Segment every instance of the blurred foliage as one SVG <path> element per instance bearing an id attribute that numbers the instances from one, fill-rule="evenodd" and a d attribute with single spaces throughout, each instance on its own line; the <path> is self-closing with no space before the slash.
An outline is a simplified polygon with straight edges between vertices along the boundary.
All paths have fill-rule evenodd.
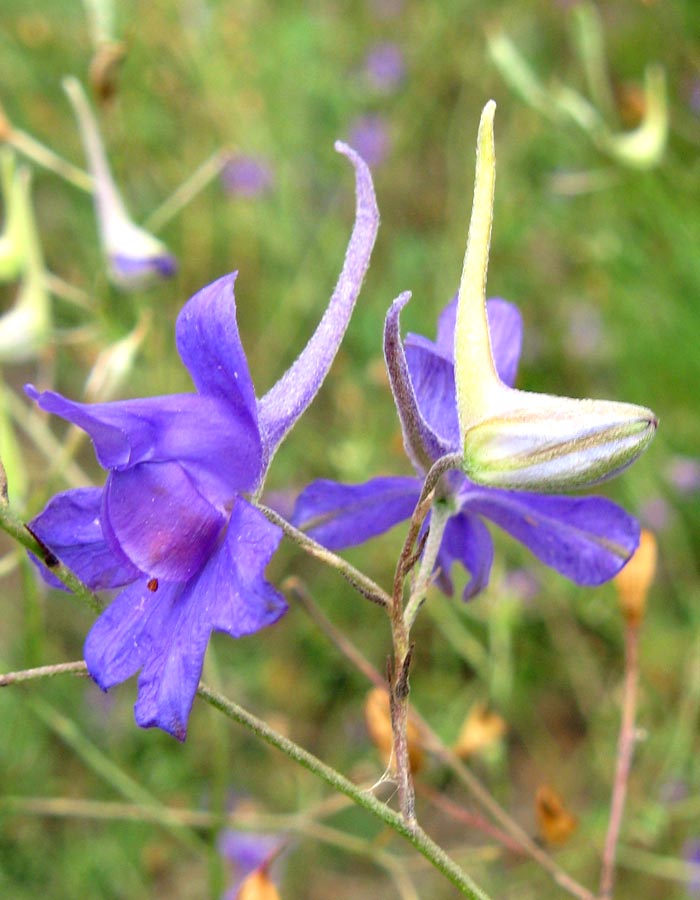
<path id="1" fill-rule="evenodd" d="M 116 5 L 116 36 L 127 48 L 114 96 L 98 110 L 113 170 L 136 221 L 148 224 L 148 216 L 211 155 L 225 148 L 265 160 L 273 172 L 273 187 L 257 197 L 228 194 L 217 179 L 159 232 L 179 261 L 177 278 L 138 293 L 122 293 L 107 282 L 89 195 L 35 165 L 34 204 L 48 269 L 85 294 L 85 306 L 54 296 L 54 349 L 37 363 L 4 368 L 5 382 L 14 393 L 29 379 L 79 398 L 97 353 L 128 334 L 148 311 L 153 322 L 121 395 L 155 394 L 189 389 L 174 348 L 173 324 L 183 302 L 200 287 L 233 268 L 241 270 L 236 288 L 240 328 L 258 391 L 263 394 L 302 347 L 332 292 L 351 225 L 352 171 L 332 147 L 364 114 L 378 115 L 388 131 L 388 153 L 374 170 L 382 223 L 374 258 L 343 348 L 321 394 L 275 460 L 268 488 L 296 489 L 318 476 L 356 481 L 380 473 L 409 472 L 383 369 L 382 323 L 391 299 L 409 287 L 414 296 L 403 317 L 405 328 L 432 336 L 437 313 L 456 290 L 465 242 L 478 115 L 486 99 L 495 97 L 498 177 L 489 291 L 519 303 L 526 323 L 522 386 L 574 396 L 607 396 L 651 406 L 662 418 L 658 437 L 643 461 L 603 491 L 623 503 L 657 533 L 660 563 L 642 634 L 639 735 L 620 853 L 617 899 L 644 897 L 686 898 L 684 848 L 700 835 L 700 502 L 674 479 L 674 465 L 700 453 L 700 351 L 700 15 L 695 0 L 618 0 L 600 5 L 612 84 L 621 120 L 635 125 L 634 104 L 647 62 L 660 62 L 667 72 L 671 130 L 662 164 L 646 173 L 626 169 L 601 156 L 577 129 L 553 125 L 511 93 L 488 60 L 485 34 L 504 29 L 545 82 L 555 77 L 585 91 L 571 42 L 572 2 L 445 0 L 320 0 L 305 4 L 256 0 L 124 0 Z M 103 697 L 93 684 L 66 678 L 3 691 L 0 701 L 0 895 L 10 898 L 197 898 L 221 893 L 226 874 L 211 831 L 188 832 L 188 839 L 148 822 L 38 815 L 7 797 L 131 802 L 85 749 L 86 743 L 169 807 L 220 812 L 241 796 L 255 797 L 259 811 L 275 814 L 310 808 L 326 795 L 319 783 L 197 704 L 186 744 L 132 725 L 133 682 Z M 509 725 L 506 741 L 472 764 L 503 804 L 534 835 L 536 790 L 549 782 L 578 820 L 578 829 L 556 854 L 558 861 L 589 886 L 596 883 L 614 769 L 622 669 L 622 627 L 612 585 L 588 591 L 570 586 L 503 538 L 490 589 L 467 606 L 432 595 L 417 625 L 411 697 L 445 741 L 454 741 L 472 705 L 490 702 Z M 208 678 L 351 777 L 373 784 L 384 769 L 362 723 L 366 684 L 299 608 L 274 628 L 239 642 L 215 638 L 208 659 Z M 60 79 L 71 73 L 86 83 L 94 47 L 79 0 L 3 0 L 0 22 L 0 98 L 10 122 L 81 167 L 81 143 Z M 5 670 L 77 658 L 91 620 L 64 595 L 44 593 L 22 562 L 4 580 L 0 659 Z M 420 799 L 421 781 L 472 805 L 434 762 L 419 774 L 419 817 L 492 897 L 543 898 L 565 896 L 544 873 Z M 386 873 L 369 860 L 300 836 L 293 840 L 281 886 L 284 898 L 383 897 L 394 891 Z M 286 546 L 270 567 L 276 581 L 293 572 L 305 580 L 319 605 L 381 670 L 390 645 L 387 622 L 335 575 Z M 65 482 L 63 470 L 46 477 L 51 448 L 20 430 L 31 515 Z M 363 66 L 368 51 L 389 40 L 405 55 L 405 77 L 389 92 L 370 82 Z M 397 531 L 347 555 L 382 584 L 389 583 L 402 536 Z M 383 846 L 386 838 L 361 811 L 345 810 L 327 821 Z M 423 865 L 405 862 L 420 897 L 452 897 L 451 889 Z M 76 747 L 56 728 L 56 715 L 70 718 L 81 736 Z M 87 446 L 76 457 L 91 478 L 101 478 Z M 513 575 L 526 569 L 537 589 L 524 595 Z M 17 285 L 0 286 L 4 309 L 12 303 Z M 396 839 L 389 850 L 408 852 Z"/>

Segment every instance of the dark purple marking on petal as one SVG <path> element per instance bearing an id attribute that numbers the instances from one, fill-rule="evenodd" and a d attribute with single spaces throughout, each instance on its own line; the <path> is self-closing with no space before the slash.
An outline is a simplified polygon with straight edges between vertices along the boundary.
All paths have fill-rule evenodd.
<path id="1" fill-rule="evenodd" d="M 341 142 L 336 142 L 335 149 L 346 156 L 354 166 L 356 178 L 356 203 L 355 222 L 341 273 L 327 308 L 316 330 L 297 359 L 279 380 L 258 402 L 259 421 L 264 443 L 266 462 L 270 460 L 282 440 L 318 392 L 334 359 L 346 330 L 367 269 L 377 233 L 379 218 L 371 175 L 366 165 L 357 153 Z"/>
<path id="2" fill-rule="evenodd" d="M 225 521 L 223 513 L 214 507 L 199 493 L 192 480 L 177 462 L 144 463 L 123 472 L 110 473 L 105 489 L 104 517 L 108 522 L 111 533 L 123 552 L 137 568 L 155 578 L 169 581 L 183 581 L 190 578 L 200 570 L 212 552 Z"/>
<path id="3" fill-rule="evenodd" d="M 453 563 L 459 563 L 470 573 L 471 577 L 462 594 L 465 601 L 473 597 L 487 586 L 489 579 L 494 556 L 493 542 L 486 526 L 475 516 L 462 512 L 450 518 L 446 526 L 436 563 L 440 570 L 437 582 L 446 594 L 452 596 L 453 590 L 451 571 Z"/>
<path id="4" fill-rule="evenodd" d="M 196 388 L 200 394 L 214 397 L 232 406 L 238 416 L 244 409 L 257 425 L 257 414 L 254 388 L 237 326 L 234 287 L 237 271 L 220 278 L 201 290 L 190 299 L 179 314 L 176 326 L 177 347 L 183 362 L 190 373 Z"/>
<path id="5" fill-rule="evenodd" d="M 335 550 L 359 544 L 389 529 L 399 522 L 411 517 L 420 495 L 421 483 L 418 478 L 389 476 L 376 478 L 362 484 L 346 485 L 326 480 L 315 481 L 299 495 L 291 521 L 310 536 L 329 549 Z"/>
<path id="6" fill-rule="evenodd" d="M 115 588 L 129 583 L 139 577 L 140 573 L 123 554 L 115 551 L 106 540 L 101 525 L 101 510 L 102 488 L 80 488 L 58 494 L 51 499 L 43 511 L 29 523 L 32 533 L 40 540 L 72 571 L 93 590 Z M 66 590 L 65 585 L 32 555 L 32 561 L 36 563 L 44 580 L 53 587 Z"/>
<path id="7" fill-rule="evenodd" d="M 401 425 L 404 443 L 407 454 L 419 472 L 427 472 L 434 462 L 454 449 L 431 426 L 424 413 L 415 390 L 401 338 L 399 321 L 400 311 L 410 298 L 410 293 L 406 292 L 394 300 L 387 314 L 384 331 L 384 353 L 391 386 Z"/>
<path id="8" fill-rule="evenodd" d="M 544 563 L 578 584 L 592 586 L 606 582 L 617 574 L 637 547 L 639 539 L 639 523 L 612 501 L 597 496 L 580 498 L 557 496 L 552 497 L 528 493 L 469 487 L 463 495 L 463 509 L 489 519 L 521 542 Z"/>

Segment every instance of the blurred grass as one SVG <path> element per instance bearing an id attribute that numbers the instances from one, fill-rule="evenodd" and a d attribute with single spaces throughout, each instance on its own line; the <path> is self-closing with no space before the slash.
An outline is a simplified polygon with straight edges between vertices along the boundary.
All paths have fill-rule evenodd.
<path id="1" fill-rule="evenodd" d="M 489 290 L 519 303 L 527 323 L 520 385 L 564 394 L 614 397 L 650 405 L 661 417 L 660 433 L 645 459 L 604 491 L 656 527 L 661 565 L 643 634 L 638 745 L 622 842 L 649 855 L 622 853 L 616 898 L 691 896 L 684 885 L 658 876 L 700 832 L 699 706 L 700 702 L 700 503 L 676 491 L 666 475 L 674 456 L 698 456 L 700 360 L 700 114 L 692 101 L 700 83 L 700 13 L 695 2 L 623 0 L 602 7 L 611 76 L 616 87 L 640 81 L 646 62 L 659 61 L 668 69 L 671 137 L 662 165 L 647 174 L 626 170 L 601 157 L 578 131 L 550 125 L 508 91 L 487 59 L 485 29 L 503 26 L 545 81 L 554 76 L 583 89 L 571 41 L 571 4 L 550 2 L 404 2 L 398 15 L 378 15 L 392 3 L 290 2 L 129 1 L 118 4 L 118 30 L 128 49 L 117 98 L 100 116 L 113 167 L 135 220 L 142 221 L 211 153 L 225 146 L 270 160 L 275 189 L 259 198 L 229 197 L 216 181 L 161 232 L 181 264 L 176 280 L 134 295 L 111 289 L 102 268 L 89 198 L 45 171 L 35 171 L 36 207 L 49 268 L 90 295 L 90 314 L 55 300 L 59 330 L 96 321 L 103 345 L 126 334 L 144 307 L 154 311 L 154 326 L 123 396 L 188 389 L 174 349 L 173 324 L 182 303 L 198 288 L 236 267 L 239 324 L 259 394 L 269 387 L 303 346 L 333 289 L 351 225 L 352 172 L 332 142 L 347 137 L 356 117 L 371 112 L 384 118 L 390 137 L 389 155 L 374 171 L 382 222 L 373 262 L 343 348 L 318 400 L 275 460 L 268 487 L 300 487 L 316 476 L 356 481 L 379 473 L 408 472 L 381 360 L 381 329 L 388 304 L 402 289 L 413 290 L 403 327 L 432 336 L 436 315 L 457 288 L 470 202 L 474 141 L 479 111 L 488 96 L 497 99 L 498 183 Z M 537 785 L 550 781 L 580 819 L 579 830 L 557 855 L 562 863 L 592 886 L 605 830 L 619 715 L 623 641 L 612 586 L 584 592 L 545 570 L 510 541 L 501 540 L 491 589 L 467 607 L 435 597 L 419 621 L 412 687 L 415 701 L 445 740 L 453 740 L 472 702 L 490 700 L 511 726 L 506 747 L 475 765 L 498 797 L 533 832 Z M 133 727 L 133 682 L 103 698 L 91 683 L 68 679 L 4 691 L 0 698 L 2 795 L 121 799 L 110 785 L 34 714 L 31 698 L 37 695 L 77 723 L 88 739 L 166 805 L 215 809 L 247 794 L 272 814 L 306 808 L 325 795 L 317 783 L 197 705 L 186 744 Z M 204 897 L 221 890 L 224 875 L 207 834 L 208 853 L 185 850 L 166 831 L 147 824 L 66 820 L 8 811 L 0 801 L 0 895 L 13 898 Z M 295 608 L 276 628 L 240 642 L 214 638 L 221 687 L 343 771 L 373 782 L 382 771 L 361 722 L 365 683 Z M 0 21 L 0 97 L 12 122 L 82 166 L 80 141 L 59 80 L 70 72 L 85 80 L 92 49 L 80 3 L 4 0 Z M 90 618 L 61 595 L 42 595 L 32 612 L 18 577 L 5 580 L 0 656 L 6 669 L 79 657 Z M 289 858 L 282 889 L 284 897 L 381 897 L 391 891 L 386 874 L 367 861 L 300 839 Z M 286 547 L 270 567 L 277 581 L 292 571 L 307 580 L 321 607 L 381 670 L 390 644 L 385 620 L 335 576 Z M 481 841 L 425 805 L 420 815 L 494 898 L 564 896 L 533 864 L 476 850 Z M 379 40 L 396 42 L 406 57 L 406 78 L 394 94 L 373 90 L 362 73 L 364 56 Z M 54 376 L 60 390 L 79 397 L 98 345 L 57 345 Z M 387 584 L 401 536 L 397 531 L 347 556 Z M 557 175 L 603 171 L 607 181 L 598 189 L 567 195 L 556 191 Z M 527 603 L 507 594 L 505 573 L 525 565 L 541 586 Z M 450 890 L 426 869 L 406 863 L 422 897 L 450 897 Z M 36 450 L 28 446 L 35 513 L 46 497 Z M 377 833 L 362 813 L 351 811 L 333 820 L 359 835 Z M 460 797 L 447 775 L 432 766 L 420 777 Z M 34 366 L 4 371 L 13 388 L 38 377 Z M 80 459 L 95 479 L 100 477 L 86 449 Z M 1 288 L 0 299 L 9 305 L 14 288 Z"/>

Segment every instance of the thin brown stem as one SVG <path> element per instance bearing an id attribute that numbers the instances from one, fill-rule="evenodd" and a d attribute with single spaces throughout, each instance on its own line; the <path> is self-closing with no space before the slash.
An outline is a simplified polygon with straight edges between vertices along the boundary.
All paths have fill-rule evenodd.
<path id="1" fill-rule="evenodd" d="M 436 488 L 443 475 L 460 464 L 460 458 L 457 454 L 447 456 L 437 461 L 426 475 L 419 499 L 411 517 L 409 529 L 396 565 L 389 614 L 391 623 L 393 650 L 393 661 L 390 667 L 390 707 L 393 737 L 394 763 L 396 773 L 400 806 L 405 821 L 410 828 L 415 827 L 415 796 L 408 749 L 407 727 L 409 712 L 409 676 L 412 653 L 410 638 L 411 621 L 406 619 L 404 607 L 404 587 L 406 579 L 421 554 L 414 549 L 425 520 L 431 509 Z"/>
<path id="2" fill-rule="evenodd" d="M 524 851 L 520 844 L 504 831 L 498 828 L 481 815 L 466 809 L 435 790 L 424 784 L 418 786 L 418 793 L 451 818 L 464 825 L 494 839 L 505 849 L 515 854 L 524 855 Z"/>
<path id="3" fill-rule="evenodd" d="M 601 900 L 607 900 L 611 897 L 614 882 L 616 853 L 620 833 L 635 742 L 635 724 L 639 670 L 639 625 L 632 622 L 625 622 L 625 674 L 621 724 L 618 742 L 616 769 L 612 795 L 609 824 L 604 847 L 599 894 Z"/>
<path id="4" fill-rule="evenodd" d="M 524 853 L 546 870 L 561 888 L 580 900 L 596 900 L 595 895 L 566 873 L 521 827 L 499 804 L 471 771 L 442 741 L 419 712 L 412 708 L 410 715 L 420 731 L 426 750 L 450 770 L 478 803 L 500 826 L 521 849 Z M 314 603 L 307 593 L 304 607 L 334 645 L 374 684 L 384 687 L 385 681 L 377 670 L 344 635 L 340 641 L 336 629 L 316 607 L 311 613 Z"/>

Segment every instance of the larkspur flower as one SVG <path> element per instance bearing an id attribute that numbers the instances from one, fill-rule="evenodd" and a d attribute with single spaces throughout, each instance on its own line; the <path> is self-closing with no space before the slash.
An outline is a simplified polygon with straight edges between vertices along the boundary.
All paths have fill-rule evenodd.
<path id="1" fill-rule="evenodd" d="M 386 318 L 384 346 L 388 369 L 403 428 L 405 446 L 418 476 L 382 476 L 358 485 L 344 485 L 324 479 L 312 483 L 299 495 L 292 521 L 329 549 L 336 550 L 361 543 L 410 517 L 416 505 L 427 469 L 442 456 L 459 451 L 461 445 L 455 393 L 454 358 L 454 334 L 457 302 L 456 297 L 440 315 L 436 342 L 412 333 L 402 343 L 399 331 L 399 312 L 409 297 L 405 294 L 394 302 Z M 450 595 L 453 591 L 451 572 L 454 563 L 461 563 L 471 575 L 463 595 L 466 600 L 487 586 L 493 559 L 493 541 L 483 520 L 490 520 L 529 548 L 538 559 L 580 585 L 597 585 L 614 577 L 638 545 L 639 524 L 617 505 L 603 497 L 544 496 L 532 493 L 479 486 L 456 470 L 443 479 L 443 501 L 451 511 L 436 562 L 439 586 Z M 498 373 L 506 384 L 514 384 L 522 341 L 522 320 L 515 306 L 497 297 L 488 302 L 488 316 L 494 357 Z M 418 428 L 421 440 L 410 437 Z"/>
<path id="2" fill-rule="evenodd" d="M 404 56 L 400 47 L 392 42 L 383 42 L 375 45 L 368 52 L 364 62 L 364 70 L 366 78 L 372 88 L 381 93 L 390 94 L 394 92 L 399 88 L 405 77 L 405 65 Z"/>
<path id="3" fill-rule="evenodd" d="M 264 872 L 269 880 L 268 868 L 272 862 L 277 862 L 280 852 L 284 849 L 285 841 L 284 836 L 277 834 L 249 833 L 228 829 L 221 833 L 218 842 L 218 851 L 232 868 L 234 878 L 223 896 L 222 900 L 237 900 L 240 896 L 246 881 L 257 873 Z M 268 882 L 272 887 L 272 880 Z"/>
<path id="4" fill-rule="evenodd" d="M 235 153 L 227 160 L 221 171 L 221 181 L 227 193 L 242 197 L 251 198 L 259 196 L 270 191 L 274 182 L 273 170 L 268 162 L 262 158 L 247 154 Z"/>
<path id="5" fill-rule="evenodd" d="M 93 180 L 93 191 L 99 234 L 107 261 L 110 278 L 119 286 L 125 288 L 139 288 L 153 279 L 173 277 L 177 269 L 176 260 L 163 243 L 131 220 L 123 200 L 119 193 L 111 173 L 96 121 L 81 85 L 75 78 L 65 78 L 64 86 L 75 112 Z"/>
<path id="6" fill-rule="evenodd" d="M 92 439 L 98 460 L 108 473 L 104 488 L 80 488 L 58 494 L 29 525 L 47 547 L 93 589 L 123 588 L 90 630 L 83 653 L 91 676 L 105 691 L 140 671 L 135 712 L 138 725 L 160 727 L 183 740 L 211 631 L 223 631 L 235 637 L 251 634 L 276 621 L 287 609 L 282 595 L 264 578 L 264 571 L 281 539 L 281 530 L 267 521 L 247 497 L 259 493 L 275 450 L 320 388 L 345 331 L 368 264 L 379 221 L 370 172 L 356 152 L 340 142 L 335 147 L 353 163 L 356 175 L 356 219 L 339 281 L 319 325 L 302 353 L 277 383 L 258 401 L 237 329 L 233 291 L 235 273 L 217 280 L 192 297 L 178 316 L 176 335 L 179 353 L 194 382 L 196 393 L 92 404 L 75 403 L 54 392 L 26 389 L 42 408 L 84 429 Z M 43 567 L 41 572 L 50 583 L 57 582 Z"/>
<path id="7" fill-rule="evenodd" d="M 580 400 L 519 391 L 513 388 L 522 341 L 522 321 L 516 307 L 497 297 L 486 303 L 485 292 L 495 181 L 493 134 L 494 102 L 489 102 L 483 112 L 478 135 L 474 202 L 459 294 L 440 316 L 436 342 L 411 334 L 403 346 L 398 319 L 411 294 L 405 293 L 394 301 L 387 316 L 384 337 L 385 358 L 407 452 L 419 477 L 380 477 L 360 485 L 343 485 L 328 481 L 316 481 L 300 494 L 292 521 L 332 550 L 360 543 L 411 516 L 430 467 L 447 457 L 460 460 L 460 469 L 446 472 L 437 487 L 435 500 L 446 525 L 434 558 L 440 584 L 450 594 L 452 590 L 450 575 L 453 563 L 460 562 L 471 575 L 464 598 L 476 594 L 488 581 L 494 550 L 484 519 L 492 521 L 528 547 L 540 560 L 581 585 L 597 585 L 618 573 L 639 542 L 639 525 L 624 510 L 602 497 L 544 496 L 533 492 L 587 486 L 627 467 L 650 441 L 657 424 L 653 413 L 641 407 L 608 401 Z"/>
<path id="8" fill-rule="evenodd" d="M 367 114 L 357 118 L 351 123 L 348 140 L 352 146 L 356 147 L 369 166 L 374 168 L 382 164 L 386 159 L 390 151 L 391 141 L 388 126 L 384 118 L 377 114 Z"/>

